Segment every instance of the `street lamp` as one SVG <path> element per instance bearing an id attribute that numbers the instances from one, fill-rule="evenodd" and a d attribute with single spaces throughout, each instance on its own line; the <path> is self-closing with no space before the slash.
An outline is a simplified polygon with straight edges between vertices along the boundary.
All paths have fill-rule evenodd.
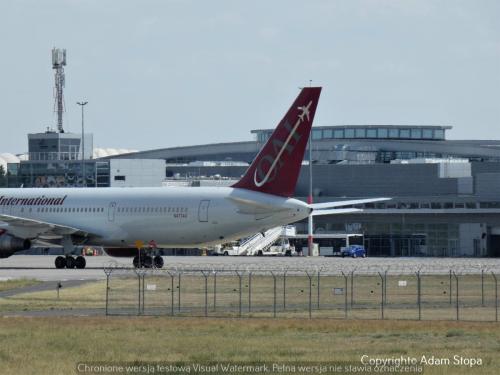
<path id="1" fill-rule="evenodd" d="M 312 156 L 312 136 L 313 130 L 311 126 L 310 134 L 308 139 L 309 163 L 309 169 L 308 167 L 309 175 L 309 193 L 307 201 L 308 204 L 313 204 L 313 174 L 312 165 L 313 161 Z M 309 213 L 308 220 L 308 255 L 313 256 L 314 243 L 313 236 L 313 216 Z M 312 80 L 309 80 L 309 87 L 313 86 L 312 85 Z"/>
<path id="2" fill-rule="evenodd" d="M 84 106 L 88 104 L 88 101 L 81 101 L 76 104 L 81 106 L 81 113 L 82 133 L 81 150 L 82 160 L 81 164 L 82 174 L 82 186 L 86 186 L 85 179 L 85 168 L 84 147 Z"/>

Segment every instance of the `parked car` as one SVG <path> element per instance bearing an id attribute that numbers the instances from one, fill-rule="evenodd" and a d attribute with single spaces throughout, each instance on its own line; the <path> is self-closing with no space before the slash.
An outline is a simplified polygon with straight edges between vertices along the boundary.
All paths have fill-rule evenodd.
<path id="1" fill-rule="evenodd" d="M 349 256 L 354 257 L 352 258 L 361 257 L 366 257 L 366 249 L 361 245 L 350 245 L 347 247 L 343 247 L 341 250 L 341 255 L 342 257 Z"/>

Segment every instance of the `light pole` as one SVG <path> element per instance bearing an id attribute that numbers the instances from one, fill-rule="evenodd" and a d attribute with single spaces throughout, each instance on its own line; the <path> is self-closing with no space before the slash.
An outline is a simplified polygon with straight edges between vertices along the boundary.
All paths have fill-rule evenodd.
<path id="1" fill-rule="evenodd" d="M 307 201 L 308 204 L 313 204 L 313 178 L 312 161 L 313 163 L 312 154 L 312 140 L 313 130 L 311 126 L 310 134 L 308 139 L 309 163 L 309 169 L 308 167 L 309 175 L 309 193 Z M 313 240 L 313 216 L 309 213 L 308 220 L 308 255 L 313 256 L 314 243 Z M 312 84 L 312 80 L 309 80 L 309 88 Z"/>
<path id="2" fill-rule="evenodd" d="M 311 132 L 308 142 L 309 160 L 309 169 L 308 167 L 309 175 L 309 193 L 307 201 L 309 205 L 313 204 L 313 183 L 312 160 L 312 127 Z M 308 217 L 308 256 L 313 256 L 314 243 L 313 240 L 313 217 L 311 212 Z"/>
<path id="3" fill-rule="evenodd" d="M 84 106 L 88 104 L 88 101 L 80 101 L 82 102 L 77 102 L 77 105 L 81 106 L 81 115 L 82 131 L 81 152 L 82 160 L 81 164 L 82 174 L 82 186 L 86 186 L 85 179 L 86 181 L 85 174 L 85 168 L 84 147 L 85 146 L 84 139 Z"/>

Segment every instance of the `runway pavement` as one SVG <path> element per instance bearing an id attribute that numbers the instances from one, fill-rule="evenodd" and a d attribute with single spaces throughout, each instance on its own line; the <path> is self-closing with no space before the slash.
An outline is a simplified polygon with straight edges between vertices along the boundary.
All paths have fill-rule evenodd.
<path id="1" fill-rule="evenodd" d="M 346 272 L 367 273 L 386 272 L 397 274 L 406 274 L 413 273 L 419 270 L 423 273 L 448 273 L 451 269 L 458 273 L 480 273 L 482 269 L 486 272 L 493 271 L 500 274 L 500 259 L 495 258 L 371 258 L 358 259 L 331 257 L 257 257 L 203 256 L 170 256 L 164 258 L 166 268 L 174 271 L 179 270 L 231 270 L 248 271 L 271 270 L 279 272 L 286 270 L 306 270 L 314 272 L 335 273 Z M 87 263 L 87 268 L 82 270 L 76 269 L 55 269 L 54 264 L 55 256 L 15 255 L 6 259 L 0 259 L 0 279 L 23 278 L 36 279 L 46 281 L 91 280 L 102 279 L 106 277 L 103 269 L 110 268 L 131 267 L 131 258 L 114 258 L 107 256 L 86 257 Z"/>

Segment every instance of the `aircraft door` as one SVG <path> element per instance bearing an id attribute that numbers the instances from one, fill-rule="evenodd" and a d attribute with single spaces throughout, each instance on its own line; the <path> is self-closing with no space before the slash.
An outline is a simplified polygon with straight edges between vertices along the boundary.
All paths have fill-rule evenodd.
<path id="1" fill-rule="evenodd" d="M 113 222 L 114 222 L 115 217 L 116 203 L 117 202 L 110 202 L 109 206 L 108 207 L 108 221 Z"/>
<path id="2" fill-rule="evenodd" d="M 199 205 L 198 216 L 199 222 L 208 222 L 208 209 L 210 204 L 210 200 L 201 200 Z"/>

